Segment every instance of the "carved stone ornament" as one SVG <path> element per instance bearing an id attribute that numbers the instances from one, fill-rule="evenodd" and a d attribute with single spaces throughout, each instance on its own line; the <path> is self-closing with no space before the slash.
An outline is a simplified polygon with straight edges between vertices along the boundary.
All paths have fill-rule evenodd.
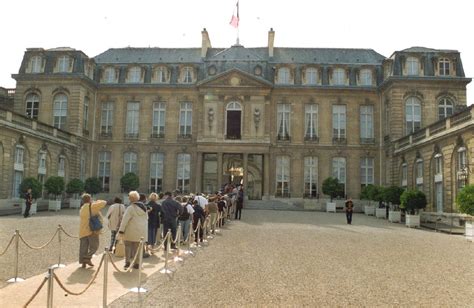
<path id="1" fill-rule="evenodd" d="M 208 120 L 209 130 L 213 130 L 212 129 L 214 118 L 214 111 L 212 107 L 208 109 L 208 114 L 207 112 Z"/>
<path id="2" fill-rule="evenodd" d="M 254 122 L 256 130 L 258 130 L 258 129 L 261 119 L 260 109 L 259 108 L 255 108 L 254 110 L 253 119 L 254 117 Z"/>

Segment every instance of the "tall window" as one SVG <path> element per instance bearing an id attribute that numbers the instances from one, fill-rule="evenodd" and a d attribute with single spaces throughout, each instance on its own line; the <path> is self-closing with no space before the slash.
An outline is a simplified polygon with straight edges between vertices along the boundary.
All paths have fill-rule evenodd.
<path id="1" fill-rule="evenodd" d="M 374 158 L 369 157 L 365 157 L 361 159 L 360 171 L 361 177 L 361 186 L 363 187 L 372 184 L 373 186 L 374 182 Z"/>
<path id="2" fill-rule="evenodd" d="M 33 119 L 38 119 L 39 105 L 39 96 L 36 94 L 29 94 L 26 98 L 26 116 Z"/>
<path id="3" fill-rule="evenodd" d="M 361 86 L 371 86 L 372 84 L 372 71 L 369 69 L 363 69 L 361 70 L 360 71 L 359 78 L 359 82 Z"/>
<path id="4" fill-rule="evenodd" d="M 345 85 L 346 81 L 346 73 L 344 69 L 340 68 L 334 68 L 332 72 L 332 84 L 335 85 Z"/>
<path id="5" fill-rule="evenodd" d="M 88 130 L 88 126 L 89 120 L 88 122 L 89 112 L 89 98 L 87 97 L 84 98 L 83 115 L 83 129 Z"/>
<path id="6" fill-rule="evenodd" d="M 439 120 L 446 118 L 452 115 L 453 113 L 453 103 L 451 100 L 451 99 L 445 97 L 441 99 L 438 104 L 438 112 Z"/>
<path id="7" fill-rule="evenodd" d="M 318 81 L 318 70 L 315 68 L 310 67 L 305 70 L 305 83 L 308 85 L 316 85 Z"/>
<path id="8" fill-rule="evenodd" d="M 109 192 L 110 188 L 111 163 L 111 152 L 105 151 L 101 152 L 99 152 L 98 167 L 98 178 L 100 179 L 102 187 L 102 191 L 105 192 Z"/>
<path id="9" fill-rule="evenodd" d="M 318 105 L 316 104 L 306 104 L 305 107 L 305 139 L 310 140 L 316 140 L 318 135 Z"/>
<path id="10" fill-rule="evenodd" d="M 113 115 L 113 103 L 111 102 L 104 102 L 103 104 L 102 102 L 101 119 L 101 135 L 106 136 L 110 136 L 112 135 Z"/>
<path id="11" fill-rule="evenodd" d="M 434 201 L 436 205 L 437 212 L 443 212 L 444 207 L 443 186 L 443 157 L 441 153 L 438 153 L 434 155 L 434 180 L 435 184 L 434 191 Z"/>
<path id="12" fill-rule="evenodd" d="M 227 104 L 226 109 L 226 139 L 241 139 L 241 122 L 242 108 L 240 102 L 234 101 Z"/>
<path id="13" fill-rule="evenodd" d="M 31 69 L 30 70 L 31 73 L 40 73 L 42 69 L 42 57 L 38 56 L 33 56 L 32 58 L 31 56 L 30 65 Z"/>
<path id="14" fill-rule="evenodd" d="M 14 168 L 13 189 L 12 194 L 13 198 L 21 198 L 19 190 L 20 186 L 20 185 L 23 179 L 24 167 L 24 147 L 18 144 L 15 148 L 15 159 Z"/>
<path id="15" fill-rule="evenodd" d="M 278 136 L 278 140 L 289 140 L 290 136 L 290 108 L 291 108 L 290 104 L 278 104 L 277 107 L 277 116 Z"/>
<path id="16" fill-rule="evenodd" d="M 139 102 L 128 102 L 127 105 L 126 126 L 126 137 L 129 138 L 136 138 L 138 137 L 139 129 Z"/>
<path id="17" fill-rule="evenodd" d="M 401 186 L 403 187 L 407 187 L 407 164 L 405 163 L 403 163 L 401 167 Z"/>
<path id="18" fill-rule="evenodd" d="M 417 58 L 413 57 L 408 57 L 406 61 L 407 75 L 412 76 L 418 76 L 419 74 L 419 62 Z"/>
<path id="19" fill-rule="evenodd" d="M 84 181 L 86 177 L 86 154 L 83 150 L 81 153 L 80 160 L 79 178 L 82 181 Z"/>
<path id="20" fill-rule="evenodd" d="M 181 102 L 180 105 L 180 135 L 184 137 L 190 137 L 192 132 L 192 103 L 188 102 Z"/>
<path id="21" fill-rule="evenodd" d="M 166 109 L 165 104 L 164 102 L 155 102 L 153 105 L 153 117 L 152 136 L 155 137 L 163 137 L 165 132 L 165 113 Z"/>
<path id="22" fill-rule="evenodd" d="M 346 180 L 346 159 L 343 157 L 334 157 L 332 160 L 332 177 L 339 179 L 339 183 L 343 184 L 344 188 L 344 192 L 345 192 Z"/>
<path id="23" fill-rule="evenodd" d="M 115 68 L 111 67 L 107 67 L 104 72 L 104 82 L 107 83 L 115 83 L 116 79 L 116 73 Z"/>
<path id="24" fill-rule="evenodd" d="M 415 178 L 416 184 L 416 188 L 421 191 L 423 191 L 423 160 L 419 158 L 420 159 L 417 159 L 415 163 L 416 173 L 416 180 Z"/>
<path id="25" fill-rule="evenodd" d="M 66 127 L 67 112 L 68 106 L 68 99 L 66 95 L 62 94 L 59 94 L 54 97 L 54 105 L 53 109 L 54 119 L 53 126 L 54 126 L 60 129 L 65 129 Z"/>
<path id="26" fill-rule="evenodd" d="M 188 193 L 190 190 L 190 179 L 191 159 L 191 155 L 182 153 L 178 155 L 177 160 L 177 188 L 183 193 Z"/>
<path id="27" fill-rule="evenodd" d="M 464 178 L 468 175 L 467 160 L 467 154 L 466 147 L 462 146 L 457 151 L 457 166 L 458 178 L 457 176 L 458 182 L 458 189 L 462 189 L 467 183 L 467 178 Z"/>
<path id="28" fill-rule="evenodd" d="M 304 160 L 304 196 L 313 198 L 317 196 L 318 174 L 318 157 L 305 157 Z"/>
<path id="29" fill-rule="evenodd" d="M 61 154 L 58 158 L 58 176 L 63 177 L 65 177 L 65 157 L 62 155 Z"/>
<path id="30" fill-rule="evenodd" d="M 289 84 L 290 82 L 290 69 L 285 67 L 282 67 L 278 69 L 278 84 Z"/>
<path id="31" fill-rule="evenodd" d="M 137 155 L 137 153 L 133 152 L 125 152 L 124 155 L 124 169 L 123 173 L 125 174 L 131 172 L 136 174 L 137 176 L 138 174 Z"/>
<path id="32" fill-rule="evenodd" d="M 70 62 L 70 58 L 67 56 L 60 56 L 58 59 L 58 72 L 63 73 L 69 72 Z"/>
<path id="33" fill-rule="evenodd" d="M 149 190 L 152 192 L 161 192 L 163 189 L 163 183 L 164 161 L 164 155 L 161 153 L 153 153 L 151 154 L 150 163 L 150 183 Z"/>
<path id="34" fill-rule="evenodd" d="M 333 105 L 332 108 L 333 119 L 332 123 L 333 129 L 333 139 L 345 139 L 346 137 L 346 106 L 344 105 Z"/>
<path id="35" fill-rule="evenodd" d="M 441 76 L 449 76 L 450 74 L 450 63 L 449 59 L 445 58 L 442 58 L 438 60 L 439 74 Z"/>
<path id="36" fill-rule="evenodd" d="M 363 143 L 367 143 L 372 142 L 374 138 L 373 111 L 373 106 L 371 105 L 367 105 L 365 106 L 361 106 L 360 109 L 360 134 L 361 142 Z"/>
<path id="37" fill-rule="evenodd" d="M 183 83 L 192 83 L 193 81 L 193 69 L 190 67 L 184 67 L 183 70 Z"/>
<path id="38" fill-rule="evenodd" d="M 438 153 L 434 155 L 435 163 L 434 161 L 435 167 L 435 174 L 438 175 L 442 175 L 443 173 L 443 159 L 442 154 Z"/>
<path id="39" fill-rule="evenodd" d="M 141 81 L 141 77 L 142 71 L 140 67 L 138 67 L 134 66 L 136 67 L 131 67 L 128 72 L 128 80 L 126 80 L 130 83 L 138 83 Z"/>
<path id="40" fill-rule="evenodd" d="M 276 159 L 276 196 L 285 197 L 290 197 L 290 186 L 289 188 L 290 182 L 290 158 L 287 156 L 277 156 Z"/>
<path id="41" fill-rule="evenodd" d="M 410 134 L 420 129 L 421 127 L 421 103 L 419 99 L 415 97 L 411 97 L 409 98 L 408 98 L 405 104 L 406 129 L 406 134 Z"/>

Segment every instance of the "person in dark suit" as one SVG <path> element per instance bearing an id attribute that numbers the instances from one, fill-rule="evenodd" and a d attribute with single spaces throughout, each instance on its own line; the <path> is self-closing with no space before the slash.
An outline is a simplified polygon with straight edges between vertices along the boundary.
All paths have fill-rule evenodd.
<path id="1" fill-rule="evenodd" d="M 26 193 L 25 194 L 25 205 L 24 218 L 30 217 L 29 216 L 29 214 L 31 207 L 33 199 L 32 194 L 32 189 L 30 188 L 28 188 Z"/>
<path id="2" fill-rule="evenodd" d="M 180 203 L 173 199 L 171 192 L 165 192 L 165 198 L 162 203 L 161 210 L 162 215 L 163 219 L 163 233 L 166 234 L 170 228 L 172 235 L 173 242 L 176 238 L 177 232 L 177 218 L 181 215 L 183 208 Z M 171 243 L 171 248 L 175 249 L 175 243 Z M 166 250 L 167 245 L 166 241 L 164 244 L 165 250 Z"/>
<path id="3" fill-rule="evenodd" d="M 351 224 L 352 222 L 353 207 L 353 203 L 352 199 L 349 198 L 345 203 L 345 208 L 347 224 Z"/>

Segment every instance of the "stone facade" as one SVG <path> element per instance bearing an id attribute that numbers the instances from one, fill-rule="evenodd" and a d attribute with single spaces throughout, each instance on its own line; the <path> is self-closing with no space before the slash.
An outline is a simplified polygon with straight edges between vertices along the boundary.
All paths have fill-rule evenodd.
<path id="1" fill-rule="evenodd" d="M 438 125 L 440 120 L 466 108 L 466 85 L 472 80 L 465 77 L 459 52 L 415 47 L 395 52 L 389 59 L 369 49 L 280 48 L 273 46 L 275 32 L 271 29 L 267 47 L 250 49 L 237 44 L 227 49 L 212 48 L 208 33 L 204 28 L 201 48 L 170 49 L 158 48 L 134 48 L 110 49 L 93 58 L 71 48 L 43 49 L 28 49 L 18 73 L 12 76 L 17 80 L 14 109 L 14 118 L 26 113 L 34 122 L 64 135 L 68 141 L 39 139 L 29 146 L 31 153 L 36 153 L 44 142 L 48 147 L 48 174 L 54 174 L 59 153 L 67 158 L 68 168 L 66 178 L 99 176 L 109 195 L 121 193 L 120 178 L 127 171 L 136 172 L 140 179 L 140 191 L 173 190 L 213 192 L 229 181 L 243 184 L 249 198 L 255 199 L 279 197 L 298 199 L 305 197 L 322 197 L 321 184 L 328 176 L 336 176 L 345 183 L 345 191 L 348 196 L 358 197 L 362 185 L 370 183 L 383 185 L 400 184 L 400 159 L 412 162 L 418 151 L 427 161 L 434 143 L 428 140 L 423 150 L 401 149 L 396 147 L 413 131 L 417 134 L 427 126 Z M 1 149 L 12 154 L 12 148 L 23 133 L 23 127 L 16 127 L 8 133 L 1 132 Z M 1 198 L 12 198 L 11 176 L 12 164 L 3 160 Z M 444 141 L 436 144 L 444 151 L 450 151 L 443 145 L 458 139 L 459 131 L 445 128 Z M 444 192 L 445 204 L 452 202 L 451 187 L 445 187 Z M 470 152 L 472 142 L 467 131 L 461 138 Z M 36 168 L 25 169 L 25 176 L 36 176 Z M 31 166 L 37 164 L 35 155 L 26 156 Z"/>

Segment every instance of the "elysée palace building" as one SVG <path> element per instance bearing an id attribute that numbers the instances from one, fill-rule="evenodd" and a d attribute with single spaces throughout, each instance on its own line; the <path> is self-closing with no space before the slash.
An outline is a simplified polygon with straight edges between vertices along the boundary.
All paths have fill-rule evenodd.
<path id="1" fill-rule="evenodd" d="M 9 94 L 13 103 L 3 103 L 0 112 L 0 198 L 6 207 L 18 201 L 18 186 L 23 178 L 32 176 L 44 181 L 49 175 L 61 175 L 67 180 L 95 176 L 99 178 L 104 192 L 110 195 L 121 194 L 120 179 L 125 172 L 135 172 L 140 178 L 140 191 L 145 192 L 180 189 L 185 192 L 214 192 L 228 182 L 243 183 L 248 199 L 288 198 L 295 199 L 324 197 L 321 191 L 322 181 L 332 175 L 344 183 L 346 195 L 357 198 L 364 184 L 396 185 L 423 190 L 428 195 L 428 211 L 456 212 L 453 200 L 458 190 L 472 180 L 472 158 L 474 146 L 472 108 L 467 107 L 466 86 L 472 79 L 465 78 L 459 51 L 414 47 L 395 52 L 387 58 L 370 49 L 296 48 L 274 48 L 274 30 L 268 31 L 268 47 L 252 48 L 236 45 L 226 48 L 212 48 L 207 30 L 203 29 L 201 48 L 130 48 L 110 49 L 92 59 L 80 51 L 71 48 L 27 49 L 18 73 L 13 75 L 18 84 Z"/>

